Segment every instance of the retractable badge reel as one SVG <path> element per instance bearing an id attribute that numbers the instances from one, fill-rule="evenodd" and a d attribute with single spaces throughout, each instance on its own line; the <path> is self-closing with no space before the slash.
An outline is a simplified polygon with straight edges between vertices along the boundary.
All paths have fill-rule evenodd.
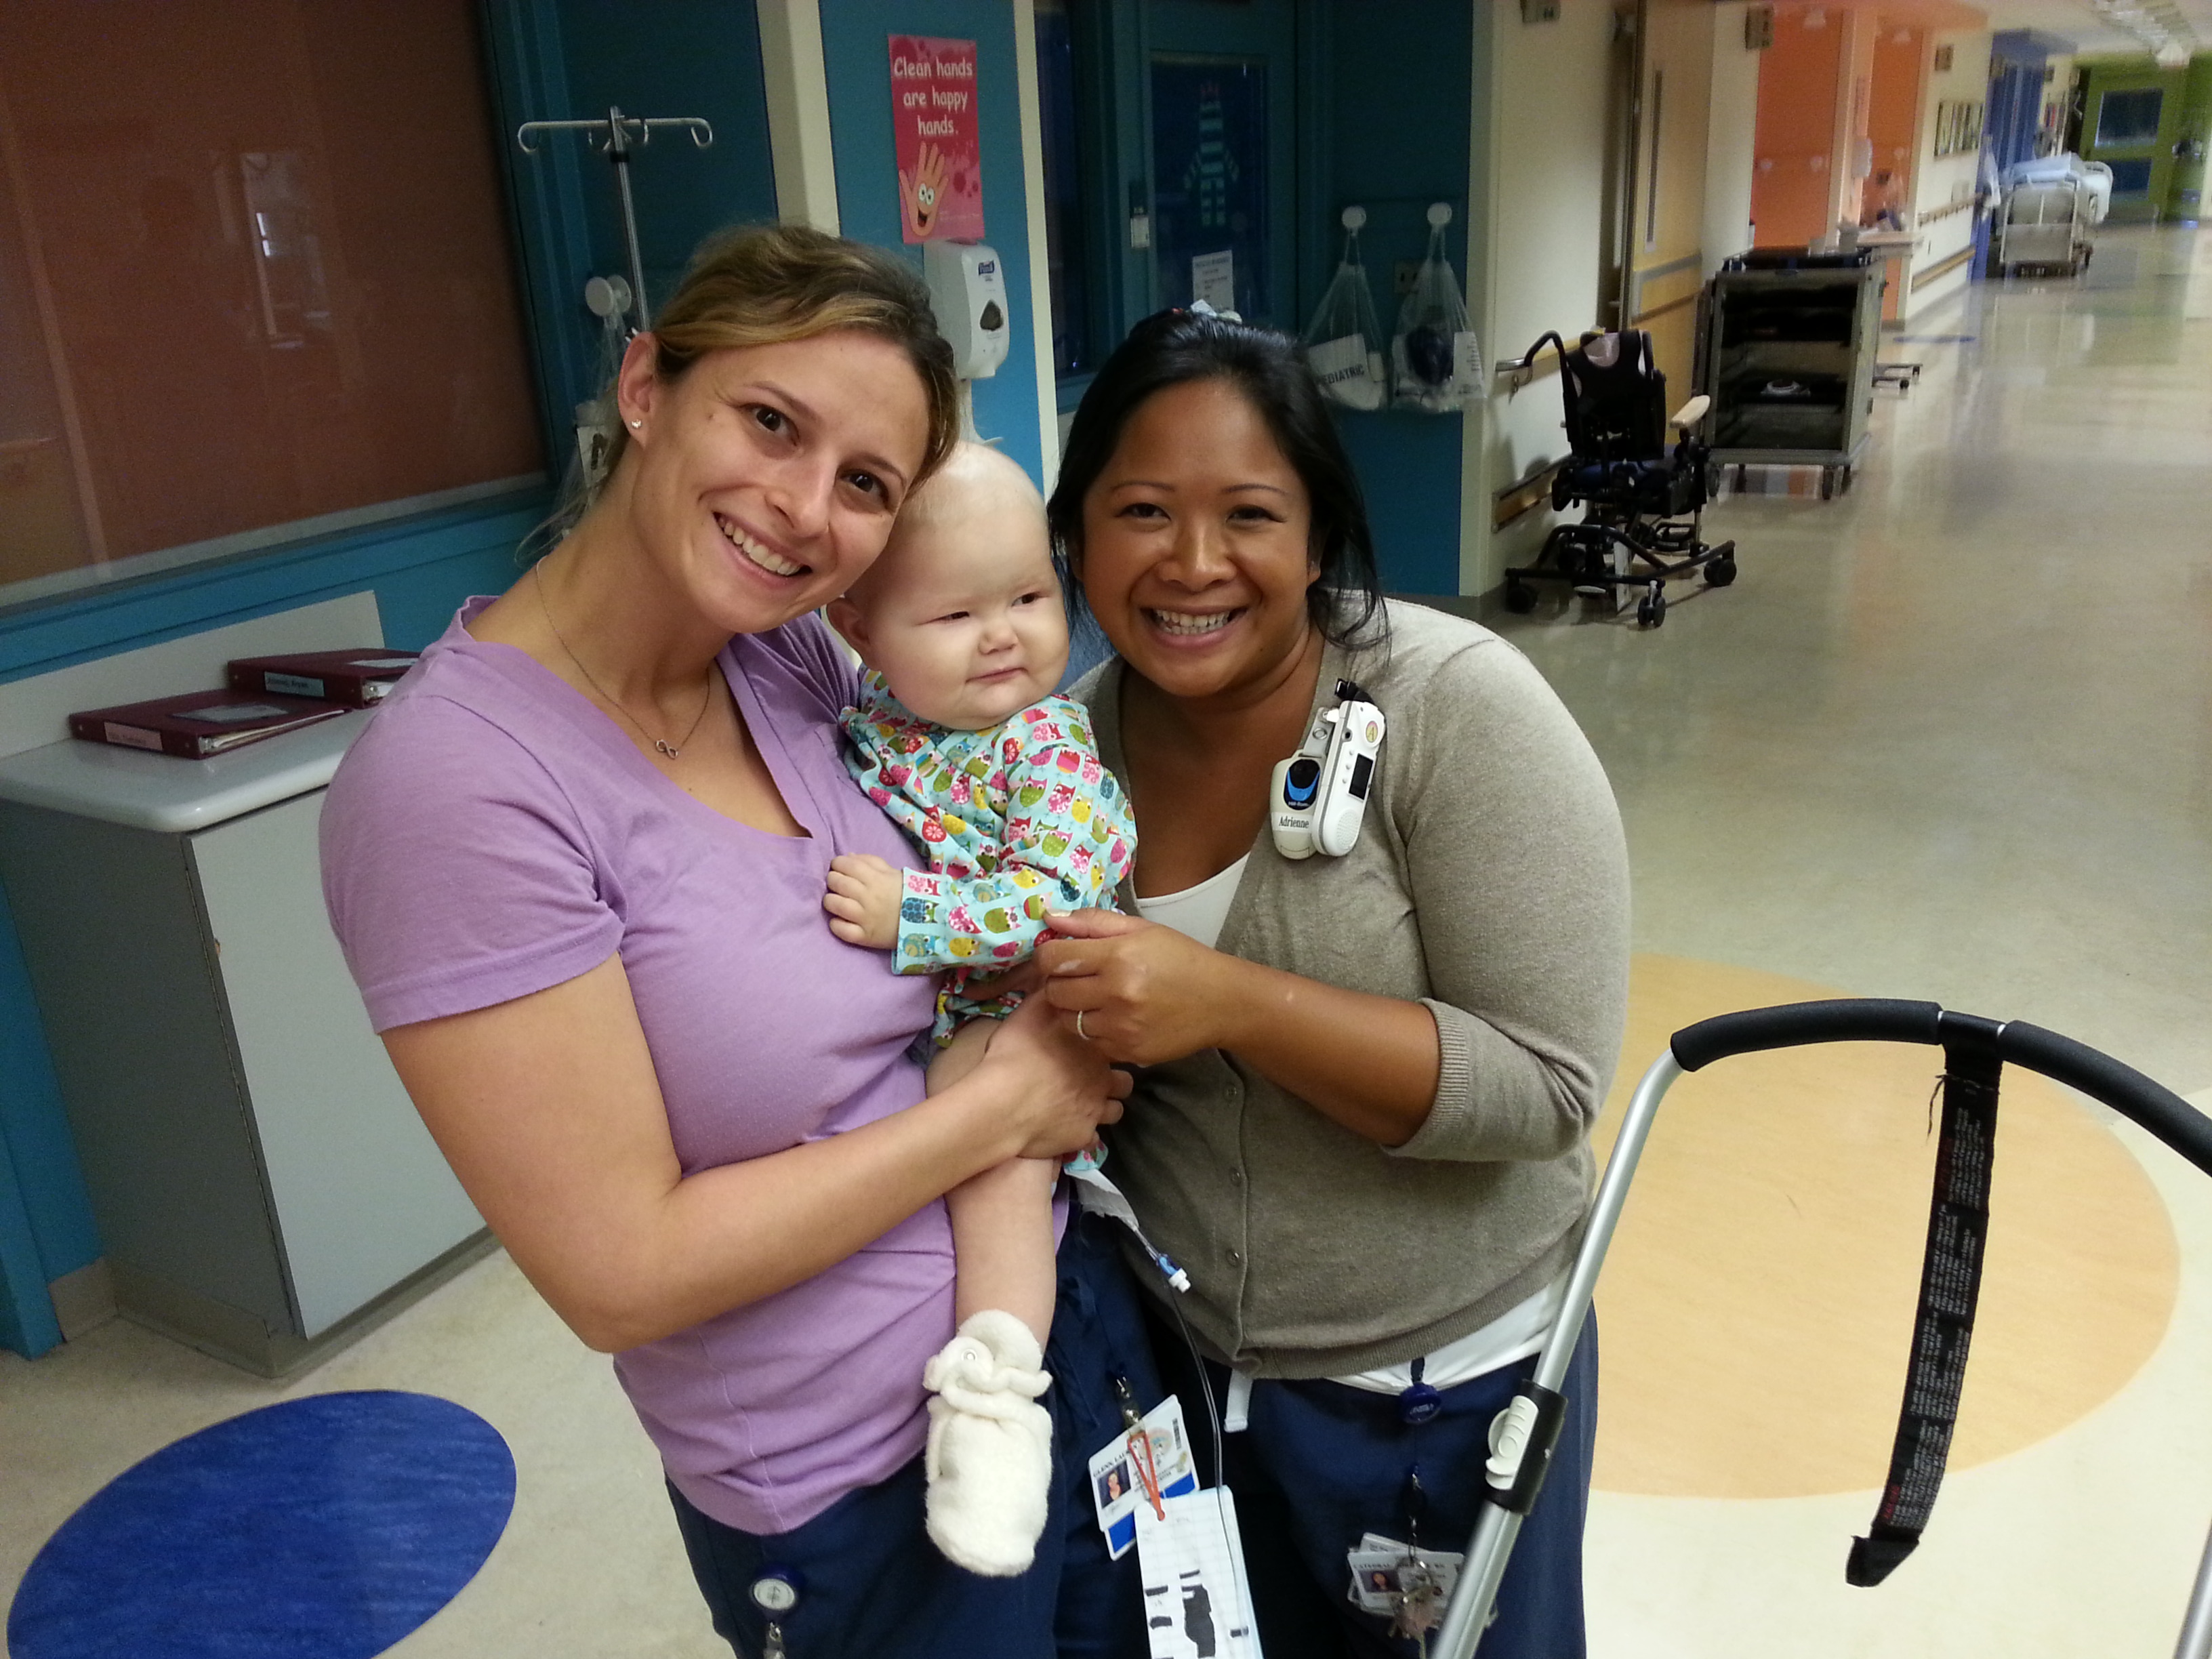
<path id="1" fill-rule="evenodd" d="M 749 1586 L 748 1596 L 766 1620 L 762 1659 L 788 1659 L 781 1623 L 794 1611 L 803 1596 L 804 1578 L 795 1569 L 772 1567 L 767 1569 Z"/>
<path id="2" fill-rule="evenodd" d="M 1303 860 L 1316 854 L 1342 857 L 1357 845 L 1386 722 L 1382 711 L 1355 682 L 1340 679 L 1335 684 L 1339 704 L 1319 714 L 1297 753 L 1277 765 L 1273 775 L 1270 823 L 1275 848 L 1286 859 Z"/>

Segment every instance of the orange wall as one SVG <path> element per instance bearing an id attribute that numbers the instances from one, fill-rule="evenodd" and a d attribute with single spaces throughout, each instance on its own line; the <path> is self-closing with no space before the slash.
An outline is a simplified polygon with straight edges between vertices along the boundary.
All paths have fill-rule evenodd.
<path id="1" fill-rule="evenodd" d="M 1818 14 L 1817 9 L 1776 13 L 1773 46 L 1761 55 L 1752 213 L 1759 246 L 1805 246 L 1827 233 L 1833 167 L 1843 160 L 1832 154 L 1836 132 L 1838 80 L 1847 15 L 1840 11 L 1826 12 L 1822 27 L 1807 27 L 1805 19 Z"/>
<path id="2" fill-rule="evenodd" d="M 66 363 L 82 429 L 82 462 L 112 558 L 535 471 L 543 464 L 520 326 L 473 12 L 448 0 L 234 0 L 219 7 L 143 0 L 14 0 L 0 8 L 7 125 L 18 179 L 16 258 L 36 258 L 54 303 L 41 347 Z"/>
<path id="3" fill-rule="evenodd" d="M 1873 167 L 1866 191 L 1865 216 L 1870 217 L 1885 193 L 1881 174 L 1893 175 L 1887 191 L 1909 226 L 1912 198 L 1912 164 L 1915 153 L 1925 35 L 1919 30 L 1884 27 L 1878 36 L 1873 59 L 1872 94 L 1868 136 L 1872 145 Z"/>

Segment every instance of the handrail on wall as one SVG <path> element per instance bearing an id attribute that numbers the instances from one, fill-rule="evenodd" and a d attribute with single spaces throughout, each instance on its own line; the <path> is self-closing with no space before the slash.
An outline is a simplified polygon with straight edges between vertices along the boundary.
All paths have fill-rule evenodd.
<path id="1" fill-rule="evenodd" d="M 1560 333 L 1556 331 L 1547 331 L 1529 347 L 1522 358 L 1517 361 L 1499 362 L 1496 367 L 1496 374 L 1506 380 L 1509 397 L 1547 374 L 1558 372 L 1560 360 L 1567 348 Z M 1548 360 L 1548 368 L 1538 356 L 1547 343 L 1554 347 L 1553 354 Z"/>

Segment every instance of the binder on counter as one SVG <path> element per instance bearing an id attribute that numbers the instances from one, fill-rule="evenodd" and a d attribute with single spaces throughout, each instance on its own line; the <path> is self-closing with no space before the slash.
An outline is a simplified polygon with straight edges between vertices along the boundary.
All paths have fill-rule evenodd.
<path id="1" fill-rule="evenodd" d="M 234 660 L 228 666 L 228 683 L 235 690 L 316 699 L 356 708 L 374 707 L 413 665 L 420 653 L 379 647 L 264 656 Z"/>
<path id="2" fill-rule="evenodd" d="M 343 704 L 293 697 L 217 689 L 71 714 L 67 723 L 73 738 L 187 758 L 203 758 L 350 713 Z"/>

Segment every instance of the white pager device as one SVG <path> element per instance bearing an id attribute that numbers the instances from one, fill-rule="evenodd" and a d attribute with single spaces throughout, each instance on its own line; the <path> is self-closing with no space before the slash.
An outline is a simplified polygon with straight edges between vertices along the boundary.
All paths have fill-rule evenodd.
<path id="1" fill-rule="evenodd" d="M 1336 688 L 1340 702 L 1317 715 L 1300 750 L 1274 769 L 1269 822 L 1277 851 L 1288 859 L 1301 860 L 1314 855 L 1342 856 L 1357 845 L 1377 756 L 1387 726 L 1382 713 L 1354 683 L 1340 680 Z"/>
<path id="2" fill-rule="evenodd" d="M 1340 708 L 1313 835 L 1316 850 L 1327 856 L 1341 856 L 1350 852 L 1358 839 L 1379 748 L 1385 732 L 1382 713 L 1354 686 Z"/>
<path id="3" fill-rule="evenodd" d="M 1317 715 L 1306 739 L 1295 755 L 1278 763 L 1273 772 L 1270 803 L 1270 828 L 1278 853 L 1290 860 L 1304 860 L 1315 852 L 1313 830 L 1325 769 L 1340 714 L 1333 708 Z"/>

